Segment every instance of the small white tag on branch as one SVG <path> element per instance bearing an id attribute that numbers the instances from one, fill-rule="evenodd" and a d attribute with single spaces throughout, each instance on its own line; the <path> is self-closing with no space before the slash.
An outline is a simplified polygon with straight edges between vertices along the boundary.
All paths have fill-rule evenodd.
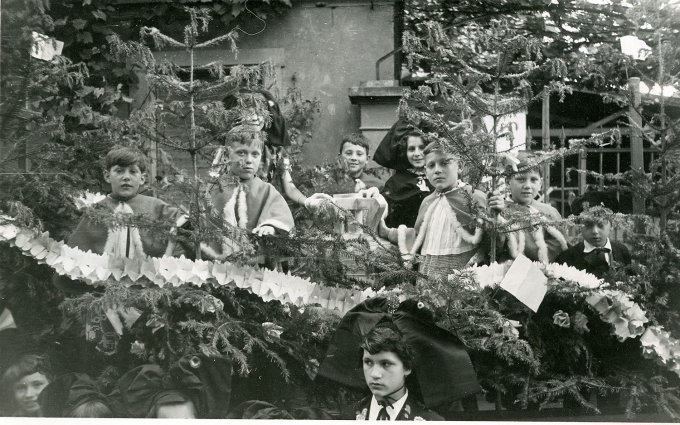
<path id="1" fill-rule="evenodd" d="M 50 61 L 57 55 L 61 55 L 63 49 L 64 43 L 46 35 L 33 31 L 32 34 L 32 45 L 30 55 L 35 58 L 46 61 Z"/>

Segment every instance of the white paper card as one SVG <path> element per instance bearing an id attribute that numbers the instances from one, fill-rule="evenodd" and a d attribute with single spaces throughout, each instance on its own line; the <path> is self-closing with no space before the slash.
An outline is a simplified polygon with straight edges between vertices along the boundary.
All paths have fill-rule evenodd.
<path id="1" fill-rule="evenodd" d="M 63 49 L 64 43 L 60 41 L 40 33 L 33 31 L 32 34 L 32 46 L 30 55 L 35 58 L 47 61 L 51 61 L 56 55 L 60 55 Z"/>
<path id="2" fill-rule="evenodd" d="M 502 281 L 500 287 L 507 291 L 536 313 L 547 291 L 547 278 L 539 268 L 529 259 L 525 256 L 520 254 L 514 261 Z"/>

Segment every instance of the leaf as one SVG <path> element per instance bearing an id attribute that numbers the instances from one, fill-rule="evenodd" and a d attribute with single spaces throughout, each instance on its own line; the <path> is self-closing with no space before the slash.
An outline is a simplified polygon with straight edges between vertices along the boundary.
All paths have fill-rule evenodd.
<path id="1" fill-rule="evenodd" d="M 93 38 L 91 33 L 88 31 L 84 31 L 86 32 L 79 33 L 77 34 L 76 39 L 81 42 L 85 44 L 90 44 L 93 42 Z"/>
<path id="2" fill-rule="evenodd" d="M 95 11 L 91 11 L 91 13 L 95 18 L 100 19 L 106 21 L 107 19 L 107 15 L 101 10 L 93 10 Z"/>
<path id="3" fill-rule="evenodd" d="M 87 23 L 88 22 L 82 19 L 73 19 L 71 23 L 73 27 L 77 30 L 81 30 L 84 29 Z"/>

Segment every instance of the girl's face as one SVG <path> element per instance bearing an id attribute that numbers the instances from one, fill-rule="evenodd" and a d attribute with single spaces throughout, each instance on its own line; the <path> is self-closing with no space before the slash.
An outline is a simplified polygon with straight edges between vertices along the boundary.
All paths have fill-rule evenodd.
<path id="1" fill-rule="evenodd" d="M 13 386 L 13 388 L 15 403 L 19 409 L 23 414 L 34 415 L 39 413 L 41 408 L 38 402 L 38 398 L 43 389 L 47 386 L 49 382 L 46 376 L 39 372 L 37 372 L 21 377 Z"/>
<path id="2" fill-rule="evenodd" d="M 423 168 L 425 164 L 425 160 L 423 152 L 425 145 L 421 137 L 417 136 L 409 136 L 406 142 L 407 143 L 406 150 L 406 154 L 408 162 L 415 168 Z"/>
<path id="3" fill-rule="evenodd" d="M 427 154 L 425 158 L 425 167 L 426 177 L 435 188 L 441 192 L 447 191 L 457 186 L 458 182 L 458 160 L 452 155 L 448 155 L 441 152 L 435 151 Z"/>

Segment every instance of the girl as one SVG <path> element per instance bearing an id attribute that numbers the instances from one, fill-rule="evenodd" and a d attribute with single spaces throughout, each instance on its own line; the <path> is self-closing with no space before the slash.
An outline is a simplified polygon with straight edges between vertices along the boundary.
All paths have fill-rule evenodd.
<path id="1" fill-rule="evenodd" d="M 411 131 L 404 135 L 394 147 L 394 158 L 400 160 L 391 164 L 390 168 L 394 168 L 396 172 L 386 183 L 382 193 L 388 204 L 388 214 L 385 220 L 387 227 L 397 227 L 402 224 L 410 228 L 414 226 L 421 203 L 432 192 L 433 187 L 426 177 L 424 167 L 425 163 L 424 152 L 426 144 L 419 132 Z"/>

